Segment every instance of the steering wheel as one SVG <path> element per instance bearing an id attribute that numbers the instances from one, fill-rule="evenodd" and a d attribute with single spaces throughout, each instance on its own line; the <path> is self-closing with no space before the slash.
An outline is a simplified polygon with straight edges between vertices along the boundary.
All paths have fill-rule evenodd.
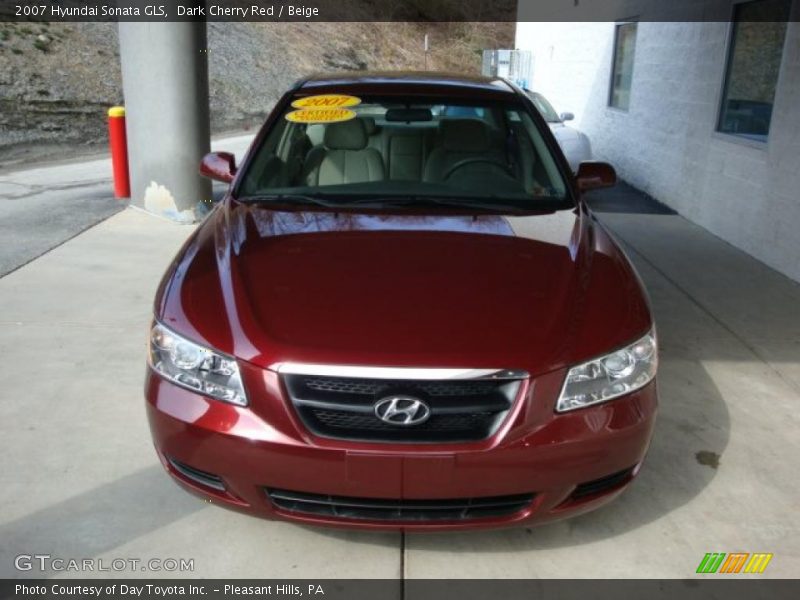
<path id="1" fill-rule="evenodd" d="M 485 163 L 499 168 L 508 175 L 513 177 L 513 173 L 508 165 L 503 163 L 498 159 L 483 157 L 471 157 L 456 162 L 445 172 L 442 178 L 443 181 L 449 179 L 453 173 L 462 168 L 471 164 L 480 163 Z"/>

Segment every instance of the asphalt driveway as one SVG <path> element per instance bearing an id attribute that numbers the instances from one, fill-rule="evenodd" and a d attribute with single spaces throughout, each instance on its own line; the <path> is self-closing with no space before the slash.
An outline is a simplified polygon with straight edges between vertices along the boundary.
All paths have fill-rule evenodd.
<path id="1" fill-rule="evenodd" d="M 28 168 L 11 170 L 0 168 L 0 277 L 27 263 L 127 207 L 129 201 L 114 199 L 113 194 L 110 157 L 93 159 L 79 158 L 52 164 L 33 165 Z M 212 144 L 213 150 L 222 149 L 234 152 L 239 160 L 243 157 L 253 136 L 249 134 L 215 140 Z M 225 185 L 214 182 L 214 197 L 219 197 L 225 192 Z"/>

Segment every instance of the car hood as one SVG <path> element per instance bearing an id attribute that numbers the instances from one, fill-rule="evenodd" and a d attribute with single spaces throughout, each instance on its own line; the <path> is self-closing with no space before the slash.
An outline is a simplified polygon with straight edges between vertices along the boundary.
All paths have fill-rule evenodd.
<path id="1" fill-rule="evenodd" d="M 574 128 L 567 126 L 562 123 L 550 123 L 549 125 L 552 132 L 559 142 L 575 141 L 581 138 L 580 132 Z"/>
<path id="2" fill-rule="evenodd" d="M 639 283 L 621 252 L 587 212 L 578 209 L 526 216 L 380 214 L 272 209 L 228 200 L 211 215 L 187 243 L 164 280 L 156 305 L 157 316 L 167 325 L 193 339 L 263 367 L 274 368 L 282 361 L 337 364 L 527 369 L 531 373 L 549 371 L 627 343 L 650 326 L 650 314 Z"/>

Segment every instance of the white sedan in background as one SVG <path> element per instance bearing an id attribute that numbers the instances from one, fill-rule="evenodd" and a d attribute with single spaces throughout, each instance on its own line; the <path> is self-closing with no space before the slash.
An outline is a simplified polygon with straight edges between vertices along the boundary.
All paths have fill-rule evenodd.
<path id="1" fill-rule="evenodd" d="M 591 143 L 588 137 L 583 133 L 572 127 L 565 125 L 565 121 L 575 119 L 572 112 L 564 112 L 559 115 L 545 97 L 537 92 L 525 90 L 529 97 L 547 122 L 569 163 L 572 170 L 576 172 L 580 163 L 592 159 Z"/>

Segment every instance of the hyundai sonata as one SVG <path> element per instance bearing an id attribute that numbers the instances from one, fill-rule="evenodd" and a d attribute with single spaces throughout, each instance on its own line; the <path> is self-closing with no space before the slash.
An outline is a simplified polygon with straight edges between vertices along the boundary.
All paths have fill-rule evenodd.
<path id="1" fill-rule="evenodd" d="M 361 73 L 311 77 L 299 82 L 277 103 L 239 169 L 230 153 L 213 153 L 202 159 L 201 173 L 230 184 L 230 189 L 188 240 L 166 272 L 155 301 L 146 384 L 146 405 L 156 450 L 167 472 L 183 487 L 215 503 L 262 516 L 318 524 L 379 529 L 442 530 L 545 522 L 589 511 L 616 497 L 637 476 L 647 451 L 656 416 L 656 335 L 645 291 L 630 262 L 581 198 L 585 190 L 614 184 L 614 170 L 605 163 L 583 162 L 574 176 L 547 124 L 524 91 L 503 80 L 424 73 Z"/>

